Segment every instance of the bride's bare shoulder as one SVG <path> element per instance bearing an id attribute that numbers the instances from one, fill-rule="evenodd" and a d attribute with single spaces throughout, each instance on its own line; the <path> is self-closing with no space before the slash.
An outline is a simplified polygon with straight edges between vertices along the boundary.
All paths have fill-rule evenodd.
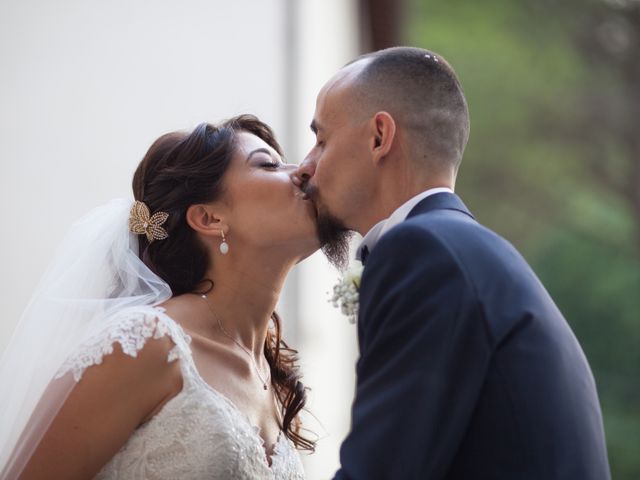
<path id="1" fill-rule="evenodd" d="M 194 300 L 197 296 L 190 294 L 185 294 L 181 295 L 173 296 L 161 304 L 159 306 L 171 313 L 177 314 L 186 312 L 193 308 Z"/>
<path id="2" fill-rule="evenodd" d="M 182 379 L 179 363 L 167 361 L 174 344 L 170 337 L 165 335 L 158 338 L 149 338 L 135 356 L 125 353 L 119 343 L 113 343 L 113 352 L 105 356 L 100 363 L 87 368 L 72 389 L 30 460 L 21 478 L 92 478 L 126 442 L 137 427 L 155 415 L 168 400 L 178 394 L 182 388 Z M 73 381 L 71 371 L 60 381 Z M 70 452 L 83 452 L 82 455 L 71 455 Z"/>
<path id="3" fill-rule="evenodd" d="M 206 305 L 198 295 L 194 294 L 184 294 L 172 297 L 160 305 L 168 316 L 183 327 L 187 329 L 192 330 L 196 323 L 195 321 L 207 313 L 205 312 Z"/>

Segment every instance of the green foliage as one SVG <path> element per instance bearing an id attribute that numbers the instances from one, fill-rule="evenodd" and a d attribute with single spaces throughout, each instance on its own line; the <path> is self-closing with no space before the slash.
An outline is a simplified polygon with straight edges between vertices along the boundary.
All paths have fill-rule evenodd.
<path id="1" fill-rule="evenodd" d="M 472 120 L 471 135 L 456 188 L 480 221 L 512 241 L 529 260 L 576 333 L 591 364 L 600 393 L 613 478 L 627 480 L 640 478 L 640 402 L 640 247 L 637 242 L 640 223 L 623 192 L 615 189 L 615 182 L 627 176 L 628 155 L 616 132 L 609 130 L 604 141 L 598 125 L 585 112 L 596 92 L 617 92 L 620 74 L 610 62 L 603 68 L 586 58 L 576 41 L 584 27 L 587 9 L 602 8 L 601 2 L 591 0 L 573 8 L 553 7 L 560 2 L 545 1 L 537 3 L 496 0 L 483 1 L 413 0 L 407 42 L 441 53 L 456 69 L 466 93 Z M 609 169 L 607 178 L 592 167 L 594 158 Z M 640 118 L 636 115 L 630 128 L 640 131 Z M 616 109 L 605 109 L 615 117 Z"/>
<path id="2" fill-rule="evenodd" d="M 640 262 L 609 246 L 593 242 L 588 238 L 565 232 L 557 232 L 555 236 L 551 236 L 534 257 L 533 262 L 543 282 L 552 293 L 560 308 L 565 314 L 588 357 L 596 379 L 603 409 L 610 461 L 614 479 L 637 479 L 640 469 L 637 452 L 640 444 L 640 385 L 638 372 L 640 363 L 640 330 L 638 326 L 640 307 Z"/>

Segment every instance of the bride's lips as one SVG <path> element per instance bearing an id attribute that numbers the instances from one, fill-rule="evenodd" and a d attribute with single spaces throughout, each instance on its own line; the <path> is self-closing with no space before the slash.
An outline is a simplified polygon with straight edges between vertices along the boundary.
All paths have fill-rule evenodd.
<path id="1" fill-rule="evenodd" d="M 315 203 L 311 197 L 306 193 L 301 190 L 297 190 L 295 193 L 295 197 L 303 201 L 308 207 L 312 212 L 314 217 L 318 216 L 317 215 L 317 211 Z"/>

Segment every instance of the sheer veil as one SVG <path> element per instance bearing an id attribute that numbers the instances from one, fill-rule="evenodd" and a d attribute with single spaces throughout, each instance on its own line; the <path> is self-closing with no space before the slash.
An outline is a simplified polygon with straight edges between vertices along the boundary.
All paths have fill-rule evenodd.
<path id="1" fill-rule="evenodd" d="M 116 313 L 127 307 L 162 303 L 172 295 L 169 285 L 148 269 L 138 256 L 137 236 L 129 232 L 127 221 L 133 200 L 116 199 L 92 211 L 75 223 L 64 239 L 26 308 L 0 361 L 0 413 L 0 480 L 16 478 L 21 472 L 44 434 L 75 384 L 71 374 L 56 375 L 64 362 L 82 343 L 107 327 Z"/>

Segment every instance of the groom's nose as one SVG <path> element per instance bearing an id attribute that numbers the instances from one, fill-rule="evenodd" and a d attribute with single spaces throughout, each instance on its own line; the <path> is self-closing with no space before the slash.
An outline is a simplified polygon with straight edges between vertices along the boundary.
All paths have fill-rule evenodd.
<path id="1" fill-rule="evenodd" d="M 302 162 L 297 169 L 292 172 L 291 177 L 295 185 L 301 188 L 312 178 L 315 173 L 316 163 L 307 156 Z"/>

